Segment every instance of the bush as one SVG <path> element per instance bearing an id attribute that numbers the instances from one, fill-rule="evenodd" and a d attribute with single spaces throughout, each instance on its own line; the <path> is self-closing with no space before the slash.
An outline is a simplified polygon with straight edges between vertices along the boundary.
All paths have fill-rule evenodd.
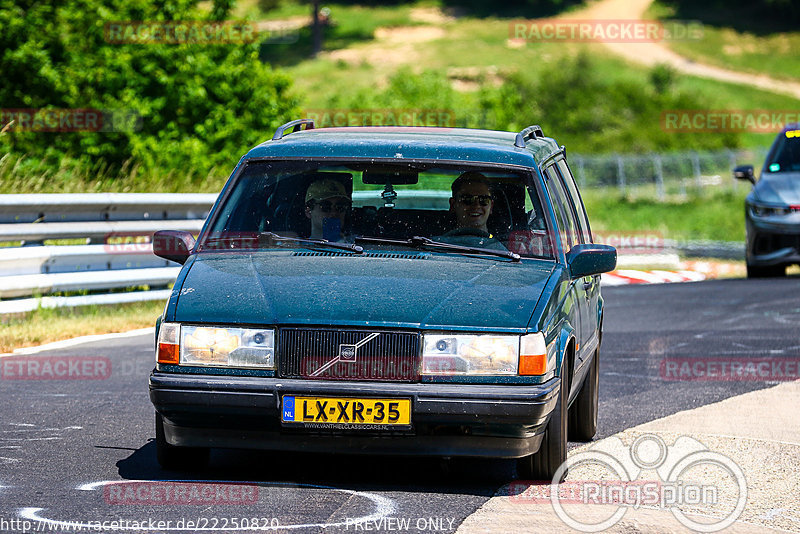
<path id="1" fill-rule="evenodd" d="M 452 110 L 455 117 L 455 126 L 518 131 L 532 124 L 541 124 L 546 135 L 552 135 L 576 152 L 589 153 L 622 152 L 626 153 L 735 147 L 740 143 L 738 133 L 676 133 L 663 131 L 661 121 L 661 111 L 675 109 L 705 109 L 710 107 L 701 95 L 674 90 L 673 72 L 663 67 L 656 67 L 647 79 L 639 81 L 608 81 L 605 73 L 586 56 L 581 55 L 544 72 L 538 77 L 519 72 L 508 75 L 499 88 L 484 82 L 476 93 L 456 92 L 445 74 L 430 70 L 415 74 L 409 69 L 402 70 L 390 78 L 388 86 L 382 91 L 364 90 L 348 96 L 331 98 L 328 107 L 356 109 L 383 108 L 424 110 Z"/>
<path id="2" fill-rule="evenodd" d="M 0 154 L 25 155 L 28 163 L 42 168 L 59 169 L 72 159 L 84 166 L 105 165 L 107 169 L 121 169 L 125 162 L 147 169 L 208 169 L 218 164 L 230 168 L 245 149 L 267 138 L 275 127 L 298 114 L 297 99 L 292 93 L 290 79 L 258 61 L 258 43 L 240 44 L 115 44 L 105 41 L 104 24 L 117 21 L 222 20 L 227 17 L 232 2 L 217 0 L 208 14 L 196 9 L 194 1 L 112 0 L 87 0 L 47 3 L 0 0 L 0 72 L 7 82 L 0 85 L 0 98 L 3 108 L 83 108 L 105 110 L 126 110 L 142 116 L 139 131 L 60 133 L 26 132 L 12 128 L 0 137 Z"/>

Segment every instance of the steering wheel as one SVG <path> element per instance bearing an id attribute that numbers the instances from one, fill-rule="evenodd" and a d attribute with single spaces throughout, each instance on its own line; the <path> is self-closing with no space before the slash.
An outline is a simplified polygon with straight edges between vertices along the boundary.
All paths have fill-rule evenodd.
<path id="1" fill-rule="evenodd" d="M 487 238 L 491 237 L 489 233 L 482 230 L 478 228 L 466 227 L 462 227 L 449 231 L 443 235 L 448 237 L 463 236 L 474 236 L 478 237 Z"/>

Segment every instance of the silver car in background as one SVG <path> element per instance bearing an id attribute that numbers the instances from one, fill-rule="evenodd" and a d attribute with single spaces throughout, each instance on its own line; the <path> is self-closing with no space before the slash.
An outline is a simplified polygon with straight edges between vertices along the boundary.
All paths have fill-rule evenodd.
<path id="1" fill-rule="evenodd" d="M 789 124 L 780 132 L 770 148 L 758 181 L 755 181 L 753 165 L 737 166 L 734 170 L 734 178 L 750 181 L 754 186 L 745 201 L 746 239 L 746 261 L 748 278 L 777 277 L 785 275 L 787 265 L 800 264 L 800 124 Z"/>

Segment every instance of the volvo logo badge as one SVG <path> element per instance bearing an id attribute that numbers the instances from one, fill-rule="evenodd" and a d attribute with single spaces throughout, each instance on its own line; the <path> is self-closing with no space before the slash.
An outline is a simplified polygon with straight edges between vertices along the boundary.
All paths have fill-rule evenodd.
<path id="1" fill-rule="evenodd" d="M 357 345 L 347 345 L 341 344 L 343 345 L 339 345 L 339 354 L 338 356 L 340 361 L 353 362 L 357 361 L 356 360 Z"/>
<path id="2" fill-rule="evenodd" d="M 358 349 L 366 344 L 380 335 L 380 333 L 371 333 L 356 344 L 340 344 L 339 346 L 337 355 L 308 376 L 315 377 L 319 376 L 335 364 L 339 362 L 353 363 L 357 361 L 357 353 Z"/>

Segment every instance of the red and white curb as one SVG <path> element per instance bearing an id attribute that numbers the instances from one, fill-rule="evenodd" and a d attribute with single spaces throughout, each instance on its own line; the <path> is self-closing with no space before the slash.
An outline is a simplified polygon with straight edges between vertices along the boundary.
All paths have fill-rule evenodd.
<path id="1" fill-rule="evenodd" d="M 706 275 L 699 272 L 687 270 L 672 271 L 658 270 L 643 271 L 633 270 L 621 269 L 607 273 L 601 274 L 601 286 L 613 286 L 633 284 L 652 284 L 682 282 L 700 281 L 706 279 Z"/>

